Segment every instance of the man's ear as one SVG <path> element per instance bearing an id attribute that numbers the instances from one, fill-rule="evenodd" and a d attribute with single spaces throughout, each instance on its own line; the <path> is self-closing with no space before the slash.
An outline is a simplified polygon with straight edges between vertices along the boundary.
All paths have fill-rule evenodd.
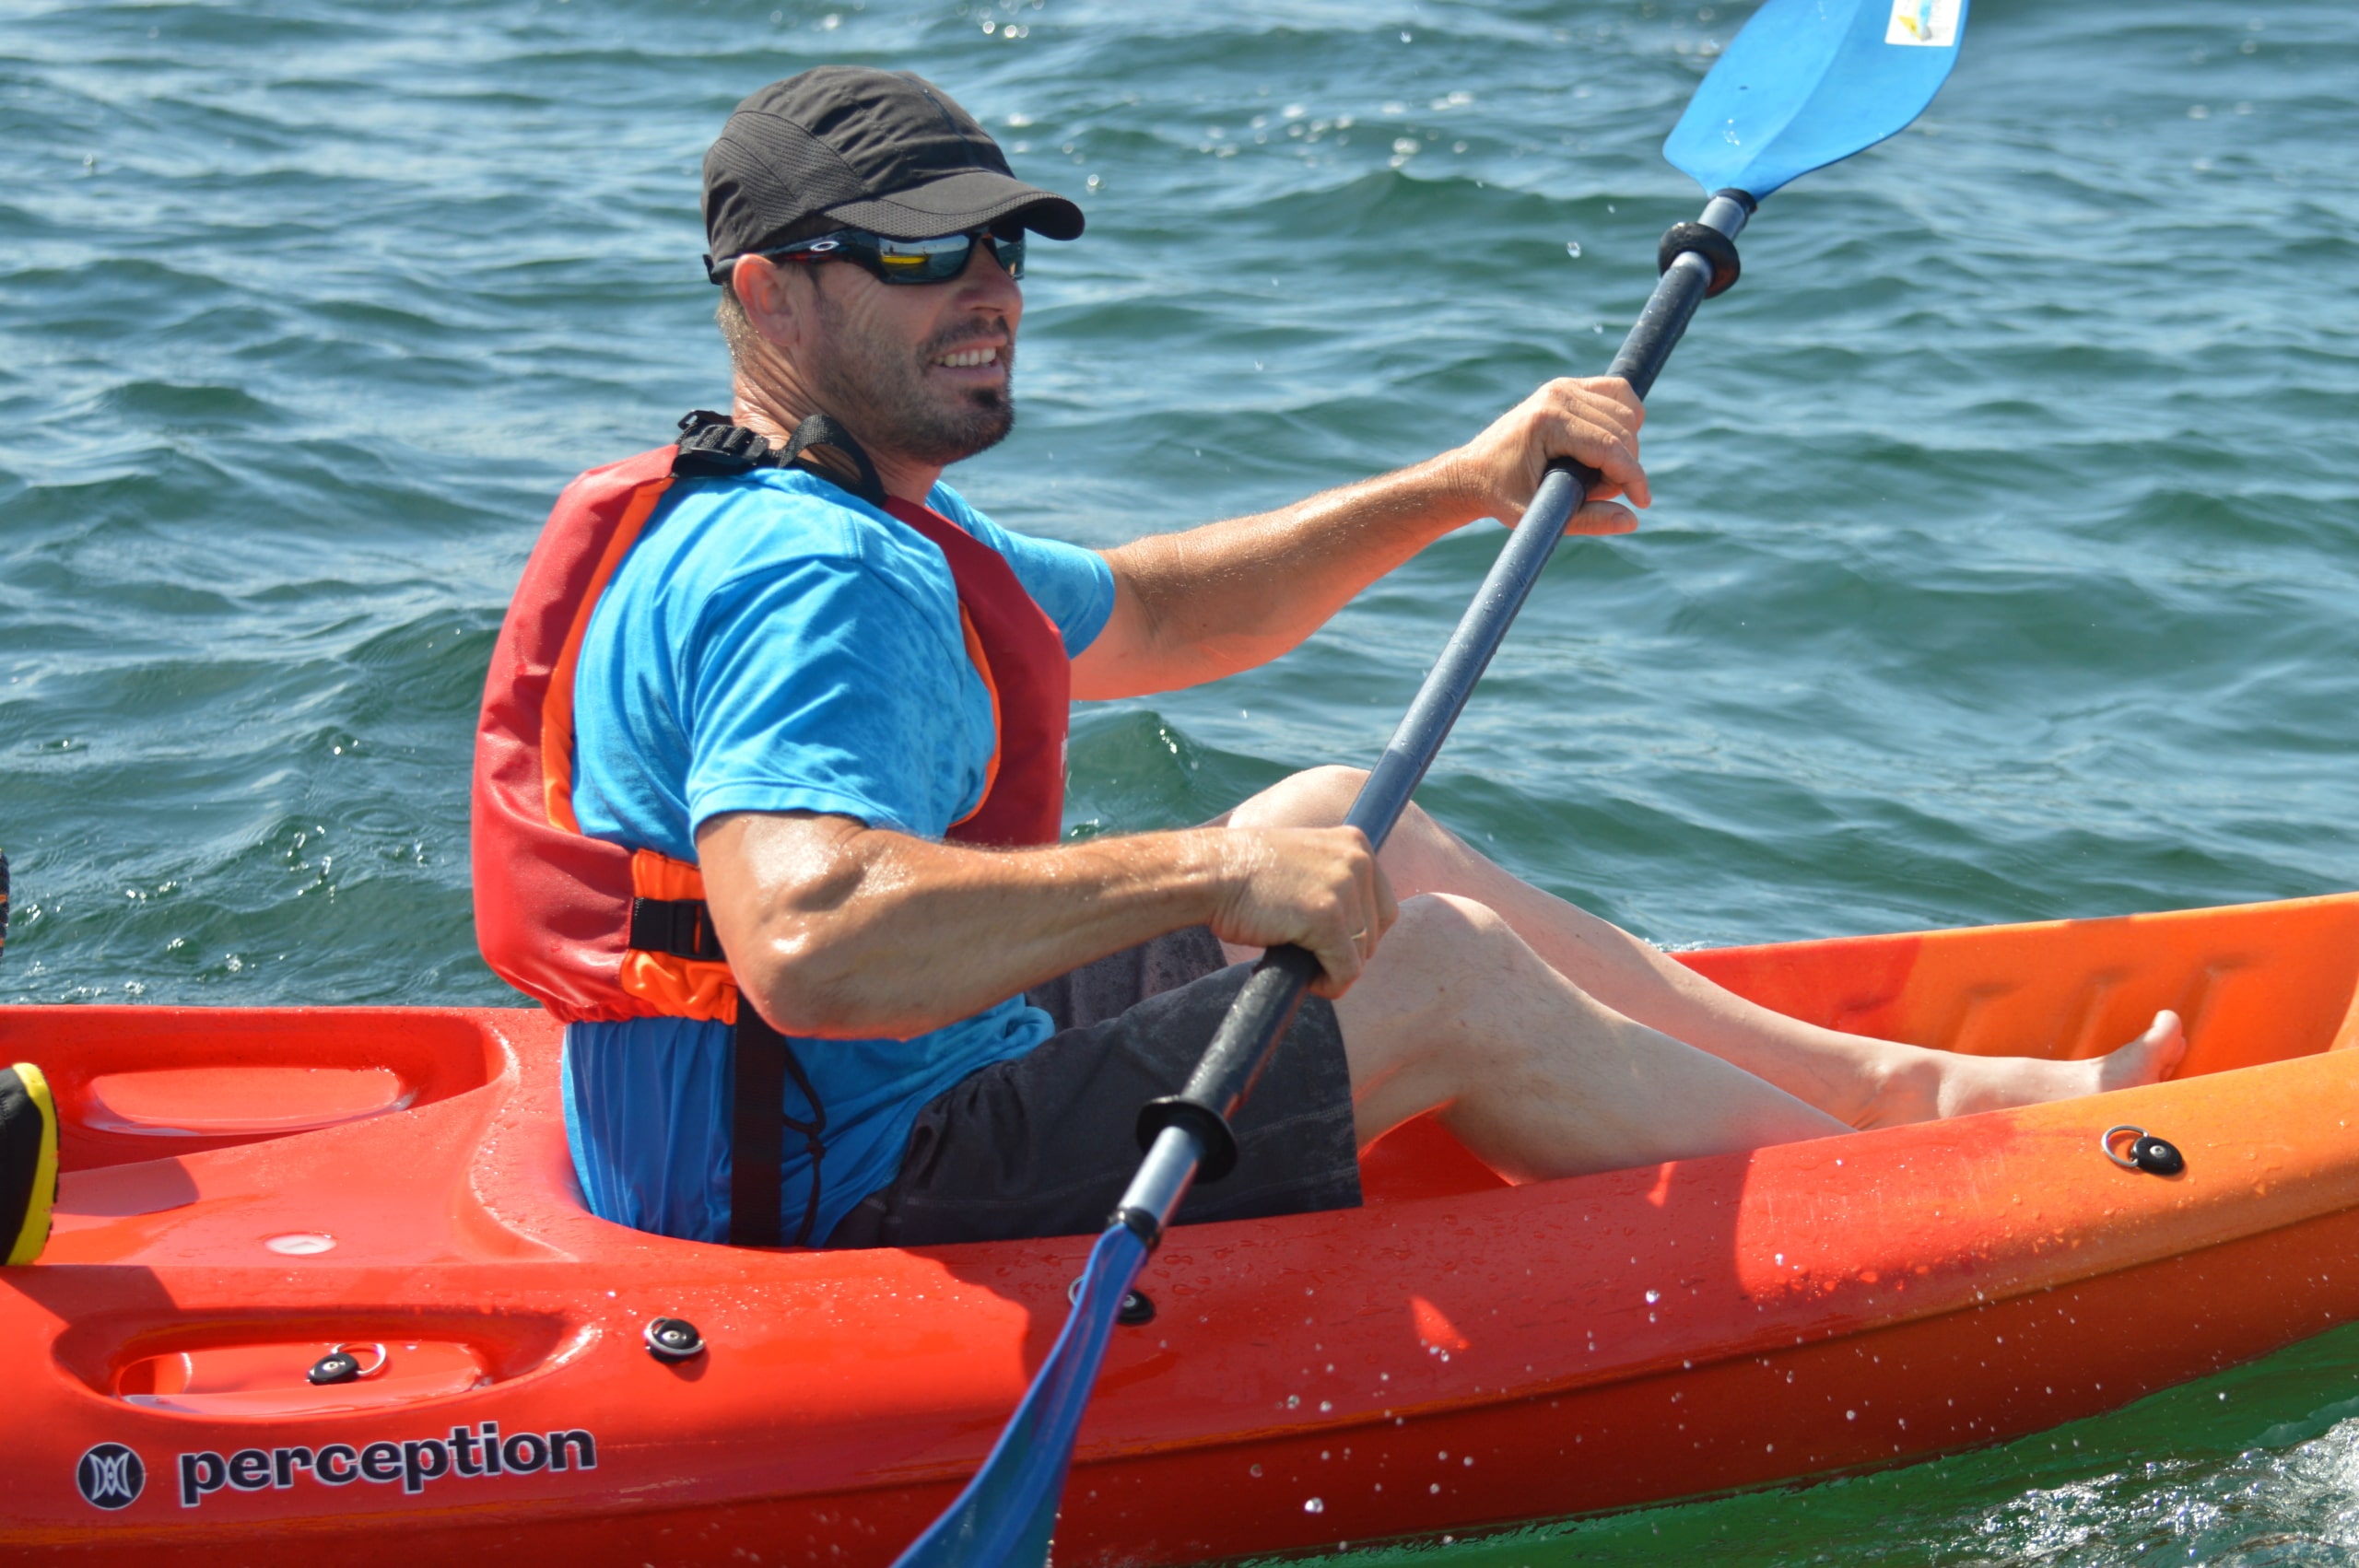
<path id="1" fill-rule="evenodd" d="M 806 268 L 782 268 L 763 256 L 741 255 L 733 265 L 732 287 L 757 334 L 775 347 L 791 351 L 799 346 L 810 308 L 809 281 Z"/>

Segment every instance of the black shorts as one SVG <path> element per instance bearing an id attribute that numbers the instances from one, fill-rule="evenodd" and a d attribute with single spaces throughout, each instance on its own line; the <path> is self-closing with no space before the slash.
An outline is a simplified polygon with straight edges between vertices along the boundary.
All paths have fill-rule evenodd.
<path id="1" fill-rule="evenodd" d="M 897 1178 L 853 1208 L 827 1239 L 830 1247 L 911 1246 L 1097 1233 L 1142 1159 L 1134 1130 L 1140 1105 L 1182 1087 L 1247 975 L 1248 965 L 1229 966 L 1210 930 L 1196 926 L 1114 954 L 1037 988 L 1027 999 L 1050 1012 L 1058 1032 L 1027 1054 L 979 1070 L 922 1107 Z M 1225 1179 L 1193 1188 L 1177 1217 L 1182 1224 L 1357 1206 L 1360 1195 L 1349 1075 L 1340 1028 L 1331 1004 L 1309 997 L 1236 1122 L 1240 1160 Z"/>

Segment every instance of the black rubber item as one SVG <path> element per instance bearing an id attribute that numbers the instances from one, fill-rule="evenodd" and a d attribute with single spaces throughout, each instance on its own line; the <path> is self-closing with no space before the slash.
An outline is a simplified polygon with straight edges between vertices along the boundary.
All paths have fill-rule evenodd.
<path id="1" fill-rule="evenodd" d="M 358 1376 L 359 1363 L 349 1352 L 339 1350 L 320 1358 L 306 1374 L 307 1383 L 317 1386 L 337 1385 L 353 1381 Z"/>
<path id="2" fill-rule="evenodd" d="M 1712 268 L 1712 277 L 1704 296 L 1708 298 L 1719 296 L 1735 284 L 1741 275 L 1741 262 L 1734 241 L 1719 230 L 1702 223 L 1683 220 L 1666 230 L 1660 243 L 1658 254 L 1659 273 L 1667 273 L 1682 254 L 1692 252 L 1701 256 Z"/>
<path id="3" fill-rule="evenodd" d="M 660 1316 L 650 1320 L 643 1331 L 643 1340 L 650 1353 L 658 1361 L 673 1363 L 687 1361 L 704 1353 L 707 1347 L 700 1332 L 694 1324 L 685 1319 Z"/>
<path id="4" fill-rule="evenodd" d="M 1117 1209 L 1109 1218 L 1108 1225 L 1121 1224 L 1137 1235 L 1150 1255 L 1157 1250 L 1163 1236 L 1163 1227 L 1159 1220 L 1150 1211 L 1134 1206 L 1124 1206 Z"/>
<path id="5" fill-rule="evenodd" d="M 1202 1154 L 1195 1180 L 1205 1183 L 1217 1181 L 1234 1170 L 1238 1157 L 1238 1141 L 1224 1114 L 1194 1098 L 1185 1094 L 1160 1097 L 1143 1106 L 1137 1120 L 1137 1139 L 1142 1151 L 1150 1149 L 1166 1127 L 1183 1126 L 1195 1134 Z"/>
<path id="6" fill-rule="evenodd" d="M 1132 1327 L 1144 1326 L 1154 1321 L 1157 1310 L 1151 1299 L 1142 1291 L 1133 1289 L 1127 1291 L 1117 1311 L 1116 1320 L 1119 1325 Z M 1077 1276 L 1069 1285 L 1068 1295 L 1069 1302 L 1077 1304 L 1083 1281 Z"/>
<path id="7" fill-rule="evenodd" d="M 2159 1176 L 2173 1176 L 2184 1171 L 2186 1164 L 2183 1154 L 2171 1142 L 2150 1134 L 2144 1134 L 2136 1139 L 2130 1147 L 2130 1159 L 2142 1171 Z"/>

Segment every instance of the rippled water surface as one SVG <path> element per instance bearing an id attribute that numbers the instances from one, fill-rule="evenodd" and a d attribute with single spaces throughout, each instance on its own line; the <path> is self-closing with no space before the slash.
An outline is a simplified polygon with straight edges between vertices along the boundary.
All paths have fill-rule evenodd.
<path id="1" fill-rule="evenodd" d="M 573 471 L 661 442 L 677 413 L 726 396 L 695 207 L 697 159 L 736 98 L 827 59 L 919 68 L 1001 134 L 1019 171 L 1084 201 L 1088 238 L 1036 255 L 1015 438 L 954 477 L 1009 524 L 1095 544 L 1278 501 L 1454 443 L 1549 374 L 1599 369 L 1650 285 L 1655 236 L 1697 201 L 1655 148 L 1745 6 L 1596 3 L 1143 5 L 1128 0 L 452 4 L 0 4 L 0 835 L 16 866 L 19 912 L 0 982 L 17 999 L 227 1002 L 499 1001 L 469 930 L 464 784 L 473 708 L 504 601 L 552 494 Z M 1422 798 L 1513 868 L 1661 942 L 1684 944 L 2201 905 L 2358 885 L 2359 525 L 2359 13 L 2324 0 L 2063 6 L 1983 0 L 1952 85 L 1909 135 L 1777 196 L 1745 240 L 1746 281 L 1708 309 L 1655 396 L 1646 440 L 1659 501 L 1639 535 L 1563 552 Z M 2130 1415 L 1892 1475 L 1416 1552 L 1419 1562 L 2060 1563 L 2359 1562 L 2359 1341 L 2340 1336 Z M 1212 689 L 1078 715 L 1073 823 L 1099 830 L 1192 821 L 1298 765 L 1371 758 L 1495 546 L 1487 526 L 1438 544 L 1279 665 Z"/>

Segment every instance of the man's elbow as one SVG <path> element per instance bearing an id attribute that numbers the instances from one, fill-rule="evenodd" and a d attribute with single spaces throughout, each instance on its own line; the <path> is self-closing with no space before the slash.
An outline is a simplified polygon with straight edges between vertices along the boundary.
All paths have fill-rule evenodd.
<path id="1" fill-rule="evenodd" d="M 846 964 L 841 954 L 811 933 L 797 931 L 764 941 L 755 951 L 731 959 L 743 1000 L 750 1000 L 766 1021 L 784 1035 L 815 1037 L 859 1037 L 876 1032 L 873 1003 L 858 982 L 859 965 Z"/>
<path id="2" fill-rule="evenodd" d="M 743 999 L 750 998 L 764 1019 L 783 1035 L 819 1038 L 908 1038 L 951 1021 L 924 1016 L 911 1006 L 906 965 L 885 953 L 863 951 L 863 944 L 805 930 L 785 933 L 765 942 L 742 963 L 733 959 Z"/>

